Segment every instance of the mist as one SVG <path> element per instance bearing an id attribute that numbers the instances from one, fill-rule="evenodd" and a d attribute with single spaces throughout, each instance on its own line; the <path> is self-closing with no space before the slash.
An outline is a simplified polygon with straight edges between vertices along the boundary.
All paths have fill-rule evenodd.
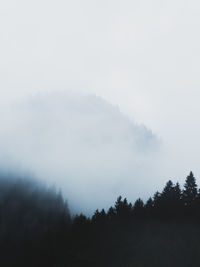
<path id="1" fill-rule="evenodd" d="M 199 161 L 200 141 L 199 106 L 200 92 L 200 37 L 198 33 L 200 28 L 200 2 L 196 0 L 186 1 L 177 0 L 159 1 L 103 0 L 99 1 L 89 0 L 36 0 L 32 1 L 20 0 L 0 0 L 0 239 L 1 265 L 5 267 L 43 267 L 47 267 L 152 266 L 199 267 L 200 240 L 200 191 L 199 187 L 200 167 Z"/>
<path id="2" fill-rule="evenodd" d="M 59 186 L 71 200 L 71 205 L 77 210 L 88 206 L 90 210 L 97 206 L 103 206 L 112 201 L 118 193 L 128 195 L 132 199 L 141 191 L 145 196 L 147 187 L 151 192 L 163 186 L 164 181 L 169 178 L 182 181 L 191 169 L 198 175 L 200 171 L 199 164 L 199 139 L 200 129 L 198 121 L 199 107 L 199 80 L 200 39 L 198 33 L 200 24 L 199 1 L 184 2 L 179 0 L 161 2 L 155 1 L 134 2 L 129 0 L 121 1 L 65 1 L 61 0 L 57 1 L 37 0 L 29 2 L 22 0 L 2 1 L 0 5 L 0 116 L 1 123 L 0 132 L 0 153 L 2 168 L 15 169 L 19 172 L 29 172 Z M 61 90 L 71 90 L 75 96 L 55 96 Z M 43 96 L 36 95 L 43 92 Z M 79 96 L 83 94 L 87 97 Z"/>
<path id="3" fill-rule="evenodd" d="M 97 208 L 108 208 L 119 195 L 127 196 L 131 201 L 140 196 L 145 198 L 158 187 L 163 185 L 160 176 L 160 169 L 156 167 L 159 159 L 162 154 L 162 143 L 159 138 L 143 125 L 139 125 L 132 119 L 122 113 L 118 106 L 114 106 L 102 98 L 92 95 L 67 91 L 50 93 L 36 94 L 18 102 L 7 104 L 2 110 L 0 117 L 1 128 L 0 133 L 0 162 L 2 169 L 18 173 L 26 172 L 61 189 L 69 204 L 69 208 L 74 212 L 84 212 L 88 215 Z"/>

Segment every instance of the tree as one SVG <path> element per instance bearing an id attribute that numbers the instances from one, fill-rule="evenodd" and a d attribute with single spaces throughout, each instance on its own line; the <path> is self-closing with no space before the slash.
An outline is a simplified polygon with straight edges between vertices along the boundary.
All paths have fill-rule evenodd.
<path id="1" fill-rule="evenodd" d="M 174 195 L 175 201 L 180 202 L 181 200 L 181 196 L 182 194 L 179 183 L 177 182 L 175 186 L 174 187 Z"/>
<path id="2" fill-rule="evenodd" d="M 183 197 L 184 205 L 187 206 L 191 206 L 192 203 L 196 200 L 198 195 L 197 192 L 197 187 L 196 180 L 192 172 L 190 172 L 189 176 L 187 176 L 184 187 L 183 193 Z"/>
<path id="3" fill-rule="evenodd" d="M 166 217 L 169 218 L 172 216 L 177 216 L 180 210 L 181 200 L 181 190 L 179 185 L 177 182 L 174 186 L 171 180 L 169 180 L 163 190 L 161 196 L 160 200 L 161 202 L 161 212 L 160 210 L 161 215 Z"/>
<path id="4" fill-rule="evenodd" d="M 157 191 L 154 195 L 153 199 L 154 203 L 154 207 L 157 209 L 161 208 L 160 207 L 161 199 L 161 194 Z"/>
<path id="5" fill-rule="evenodd" d="M 150 197 L 147 201 L 144 207 L 145 209 L 145 213 L 147 216 L 151 216 L 153 211 L 154 205 L 153 199 Z"/>
<path id="6" fill-rule="evenodd" d="M 183 204 L 182 197 L 182 191 L 181 191 L 179 183 L 177 182 L 175 186 L 174 185 L 173 200 L 173 211 L 177 218 L 177 216 L 179 216 L 182 211 Z"/>
<path id="7" fill-rule="evenodd" d="M 116 212 L 114 208 L 112 207 L 110 207 L 107 213 L 107 217 L 109 221 L 111 221 L 115 218 L 116 214 Z"/>
<path id="8" fill-rule="evenodd" d="M 115 208 L 116 214 L 118 218 L 125 219 L 126 217 L 126 219 L 131 216 L 132 208 L 132 207 L 131 203 L 128 203 L 126 197 L 123 201 L 121 196 L 120 195 L 117 199 L 117 200 L 115 204 Z"/>
<path id="9" fill-rule="evenodd" d="M 162 195 L 161 193 L 162 198 L 169 200 L 170 199 L 173 197 L 173 191 L 174 189 L 173 184 L 171 180 L 169 180 L 166 184 L 166 185 L 163 190 Z"/>
<path id="10" fill-rule="evenodd" d="M 106 213 L 104 209 L 102 209 L 99 214 L 99 222 L 101 223 L 105 223 L 107 219 Z"/>
<path id="11" fill-rule="evenodd" d="M 154 205 L 154 203 L 151 197 L 147 200 L 147 201 L 145 205 L 145 208 L 148 209 L 152 209 Z"/>
<path id="12" fill-rule="evenodd" d="M 81 213 L 80 215 L 76 215 L 73 221 L 73 225 L 76 226 L 81 226 L 88 225 L 90 222 L 89 218 L 88 218 L 84 215 Z"/>
<path id="13" fill-rule="evenodd" d="M 133 208 L 134 214 L 139 217 L 139 216 L 143 215 L 144 211 L 144 203 L 140 198 L 136 200 Z"/>
<path id="14" fill-rule="evenodd" d="M 115 206 L 116 214 L 119 216 L 122 209 L 123 205 L 122 197 L 120 195 L 117 199 L 116 203 L 115 201 Z"/>
<path id="15" fill-rule="evenodd" d="M 97 209 L 91 219 L 91 222 L 95 224 L 96 223 L 97 223 L 100 216 L 100 213 L 98 209 Z"/>

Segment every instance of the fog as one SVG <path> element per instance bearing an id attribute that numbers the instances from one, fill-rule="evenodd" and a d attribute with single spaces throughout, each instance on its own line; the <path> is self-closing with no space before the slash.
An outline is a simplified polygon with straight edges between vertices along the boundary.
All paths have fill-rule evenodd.
<path id="1" fill-rule="evenodd" d="M 94 208 L 108 205 L 120 193 L 132 199 L 139 195 L 144 197 L 163 185 L 163 181 L 170 179 L 183 181 L 191 169 L 198 178 L 200 173 L 199 160 L 199 137 L 200 131 L 198 115 L 200 111 L 199 100 L 200 96 L 199 85 L 200 39 L 198 33 L 200 25 L 200 3 L 195 0 L 188 1 L 172 0 L 160 2 L 156 0 L 139 2 L 129 0 L 75 1 L 19 0 L 1 0 L 0 5 L 0 131 L 0 155 L 3 168 L 17 170 L 21 173 L 29 172 L 61 187 L 71 202 L 72 209 L 89 212 Z"/>
<path id="2" fill-rule="evenodd" d="M 23 101 L 7 105 L 1 114 L 0 119 L 1 124 L 0 137 L 1 153 L 0 151 L 1 166 L 10 170 L 22 173 L 24 171 L 60 188 L 69 202 L 69 207 L 75 212 L 83 211 L 89 213 L 98 207 L 107 207 L 112 204 L 120 194 L 134 200 L 140 196 L 146 197 L 160 185 L 162 185 L 158 169 L 155 168 L 162 153 L 162 143 L 159 138 L 143 125 L 139 125 L 120 111 L 119 107 L 112 105 L 102 98 L 92 95 L 68 92 L 41 94 L 30 97 Z"/>

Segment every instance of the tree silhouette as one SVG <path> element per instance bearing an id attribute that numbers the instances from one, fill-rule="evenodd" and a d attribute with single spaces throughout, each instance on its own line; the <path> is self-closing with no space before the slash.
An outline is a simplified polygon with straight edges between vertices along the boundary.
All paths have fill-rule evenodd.
<path id="1" fill-rule="evenodd" d="M 150 197 L 147 201 L 145 205 L 144 204 L 145 212 L 145 213 L 147 216 L 148 217 L 152 216 L 153 211 L 154 207 L 154 202 L 152 198 Z"/>
<path id="2" fill-rule="evenodd" d="M 109 221 L 112 221 L 116 216 L 116 212 L 114 208 L 112 207 L 110 207 L 107 213 L 107 217 Z"/>
<path id="3" fill-rule="evenodd" d="M 136 200 L 134 205 L 133 207 L 134 215 L 138 217 L 141 217 L 144 213 L 144 203 L 140 198 Z"/>
<path id="4" fill-rule="evenodd" d="M 176 216 L 181 204 L 181 192 L 179 184 L 177 182 L 174 186 L 171 180 L 169 180 L 166 184 L 160 196 L 160 212 L 162 216 L 170 218 L 172 216 Z"/>
<path id="5" fill-rule="evenodd" d="M 196 180 L 192 172 L 190 172 L 189 176 L 187 176 L 184 187 L 183 193 L 183 197 L 184 205 L 187 206 L 191 206 L 193 201 L 195 201 L 197 198 L 197 187 Z"/>
<path id="6" fill-rule="evenodd" d="M 183 191 L 178 183 L 174 184 L 170 179 L 166 184 L 161 192 L 157 192 L 144 203 L 140 198 L 135 201 L 134 205 L 128 202 L 126 198 L 118 197 L 114 205 L 106 211 L 97 209 L 91 218 L 81 214 L 71 218 L 67 204 L 60 192 L 40 186 L 31 181 L 18 180 L 14 182 L 0 181 L 0 245 L 2 266 L 13 267 L 29 267 L 81 266 L 148 266 L 149 262 L 154 266 L 164 266 L 170 262 L 173 254 L 173 260 L 180 257 L 181 261 L 172 265 L 178 267 L 199 266 L 198 252 L 200 249 L 199 245 L 200 227 L 200 190 L 198 190 L 195 178 L 192 171 L 186 179 Z M 152 259 L 153 252 L 156 256 L 161 254 L 164 260 L 155 264 Z M 166 252 L 170 251 L 168 260 Z M 188 261 L 184 262 L 188 255 Z M 162 255 L 163 247 L 165 251 Z"/>
<path id="7" fill-rule="evenodd" d="M 100 217 L 100 213 L 98 209 L 97 209 L 93 215 L 91 219 L 91 221 L 93 224 L 98 223 L 99 217 Z"/>
<path id="8" fill-rule="evenodd" d="M 157 190 L 153 197 L 154 207 L 154 213 L 159 215 L 159 212 L 161 208 L 161 195 Z"/>
<path id="9" fill-rule="evenodd" d="M 122 196 L 119 196 L 116 201 L 115 203 L 115 207 L 116 213 L 119 217 L 120 215 L 121 211 L 123 207 L 123 205 Z"/>
<path id="10" fill-rule="evenodd" d="M 127 219 L 131 217 L 132 209 L 132 204 L 127 202 L 127 199 L 122 200 L 122 198 L 120 195 L 117 199 L 117 201 L 115 203 L 115 210 L 117 217 L 117 218 L 122 219 Z"/>
<path id="11" fill-rule="evenodd" d="M 107 221 L 107 217 L 106 213 L 104 209 L 102 209 L 99 214 L 99 223 L 103 224 Z"/>
<path id="12" fill-rule="evenodd" d="M 177 182 L 174 187 L 173 205 L 173 213 L 177 215 L 175 216 L 179 216 L 182 211 L 182 203 L 183 205 L 182 196 L 182 191 L 181 191 L 179 183 Z"/>
<path id="13" fill-rule="evenodd" d="M 180 203 L 182 196 L 182 191 L 181 191 L 179 183 L 177 182 L 175 186 L 174 187 L 174 197 L 175 201 L 179 202 Z"/>

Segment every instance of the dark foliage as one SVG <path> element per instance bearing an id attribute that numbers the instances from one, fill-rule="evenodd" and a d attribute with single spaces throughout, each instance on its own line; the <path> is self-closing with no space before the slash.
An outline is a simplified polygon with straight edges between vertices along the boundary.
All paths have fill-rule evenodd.
<path id="1" fill-rule="evenodd" d="M 59 232 L 60 230 L 69 228 L 71 223 L 71 219 L 66 201 L 64 201 L 60 192 L 56 192 L 55 189 L 48 189 L 35 181 L 30 179 L 21 179 L 5 177 L 0 177 L 0 242 L 1 260 L 2 266 L 11 265 L 15 266 L 15 263 L 20 259 L 25 259 L 27 250 L 29 246 L 32 247 L 37 246 L 41 241 L 45 239 L 47 235 Z"/>
<path id="2" fill-rule="evenodd" d="M 71 220 L 67 205 L 61 194 L 43 187 L 32 181 L 23 180 L 7 181 L 2 178 L 0 182 L 0 246 L 2 266 L 56 267 L 95 266 L 125 266 L 129 267 L 154 266 L 172 266 L 176 267 L 199 266 L 200 241 L 200 194 L 192 171 L 186 179 L 183 190 L 178 183 L 174 184 L 170 179 L 161 192 L 157 192 L 144 203 L 139 197 L 134 204 L 128 202 L 126 198 L 118 197 L 113 207 L 109 207 L 108 211 L 103 210 L 96 210 L 90 219 L 83 214 L 77 215 Z"/>

